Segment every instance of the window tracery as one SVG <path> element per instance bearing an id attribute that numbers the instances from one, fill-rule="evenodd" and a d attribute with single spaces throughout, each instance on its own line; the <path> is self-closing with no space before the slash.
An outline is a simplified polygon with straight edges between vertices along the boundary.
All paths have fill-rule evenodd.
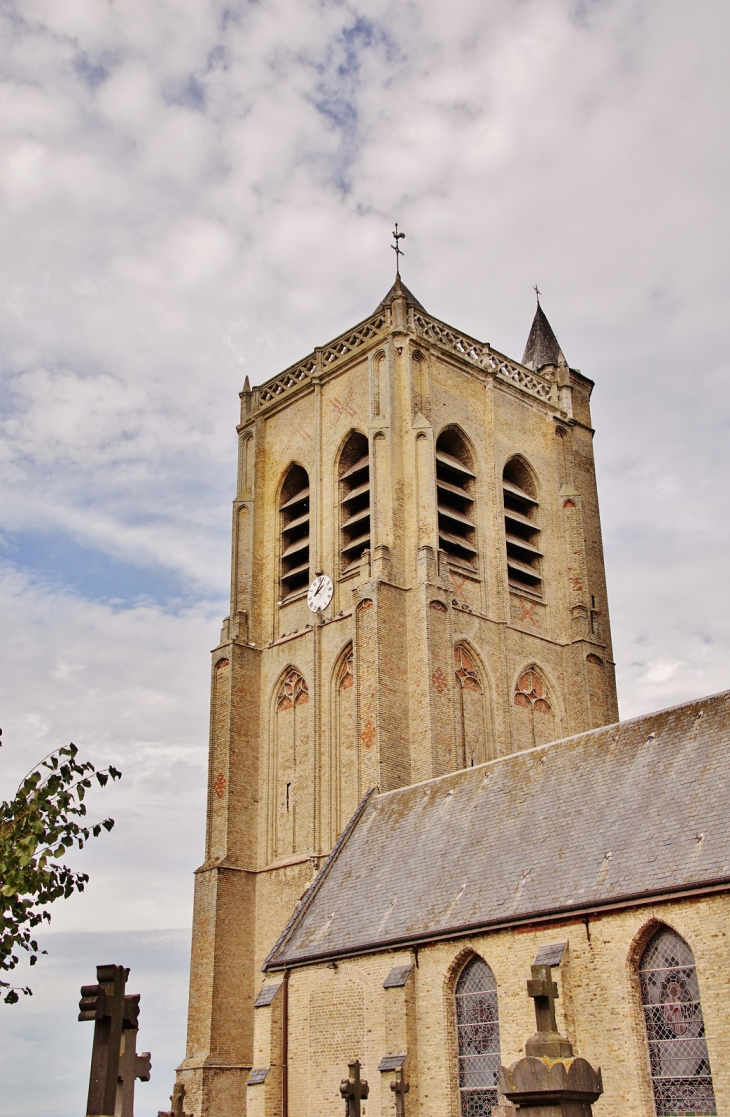
<path id="1" fill-rule="evenodd" d="M 455 671 L 456 677 L 462 689 L 481 692 L 477 671 L 475 666 L 467 651 L 461 644 L 454 649 Z"/>
<path id="2" fill-rule="evenodd" d="M 455 990 L 455 1002 L 458 1054 L 458 1079 L 461 1117 L 490 1117 L 497 1104 L 497 1079 L 500 1062 L 500 1037 L 496 979 L 491 969 L 481 957 L 475 956 L 466 964 L 459 977 Z"/>
<path id="3" fill-rule="evenodd" d="M 657 1117 L 691 1114 L 700 1117 L 717 1114 L 694 956 L 688 944 L 669 927 L 662 927 L 649 940 L 639 964 L 639 974 L 648 1048 L 651 1078 Z"/>
<path id="4" fill-rule="evenodd" d="M 338 684 L 341 690 L 345 690 L 351 688 L 354 683 L 354 655 L 352 649 L 350 649 L 343 661 L 340 668 Z"/>
<path id="5" fill-rule="evenodd" d="M 514 697 L 514 705 L 532 709 L 536 712 L 544 714 L 550 713 L 552 708 L 550 704 L 547 687 L 534 668 L 528 668 L 519 678 L 516 685 Z"/>
<path id="6" fill-rule="evenodd" d="M 298 671 L 292 669 L 281 684 L 277 698 L 277 710 L 282 711 L 290 709 L 295 706 L 306 704 L 309 700 L 308 687 L 306 681 Z"/>

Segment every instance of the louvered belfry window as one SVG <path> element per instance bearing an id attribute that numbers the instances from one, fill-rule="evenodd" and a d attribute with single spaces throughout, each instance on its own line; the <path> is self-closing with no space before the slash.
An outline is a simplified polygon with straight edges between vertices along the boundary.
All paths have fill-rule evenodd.
<path id="1" fill-rule="evenodd" d="M 543 556 L 540 543 L 540 528 L 537 521 L 539 507 L 534 482 L 528 468 L 517 458 L 507 463 L 503 473 L 503 490 L 508 579 L 511 588 L 536 594 L 542 594 L 541 560 Z"/>
<path id="2" fill-rule="evenodd" d="M 367 438 L 359 432 L 354 432 L 347 441 L 340 456 L 339 469 L 341 520 L 341 568 L 345 570 L 358 564 L 363 552 L 371 547 L 371 502 L 369 446 Z"/>
<path id="3" fill-rule="evenodd" d="M 703 1117 L 717 1114 L 694 956 L 688 944 L 673 930 L 663 926 L 649 941 L 641 959 L 639 972 L 649 1054 L 649 1062 L 657 1117 L 684 1115 Z"/>
<path id="4" fill-rule="evenodd" d="M 471 959 L 464 968 L 458 980 L 455 991 L 457 1038 L 458 1036 L 458 1074 L 461 1117 L 490 1117 L 497 1104 L 497 1084 L 500 1061 L 500 1040 L 496 981 L 491 969 L 483 959 L 477 956 Z"/>
<path id="5" fill-rule="evenodd" d="M 310 500 L 309 478 L 305 469 L 296 463 L 289 468 L 281 490 L 280 505 L 281 585 L 282 600 L 309 585 L 309 534 Z"/>
<path id="6" fill-rule="evenodd" d="M 476 564 L 477 553 L 474 514 L 474 497 L 475 476 L 471 457 L 465 441 L 458 431 L 451 429 L 441 433 L 436 444 L 436 476 L 439 545 L 449 556 L 451 562 L 472 567 Z"/>

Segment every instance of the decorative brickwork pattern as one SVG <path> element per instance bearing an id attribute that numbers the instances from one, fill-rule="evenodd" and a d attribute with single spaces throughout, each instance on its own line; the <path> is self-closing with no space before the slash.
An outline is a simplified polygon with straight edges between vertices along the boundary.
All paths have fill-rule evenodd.
<path id="1" fill-rule="evenodd" d="M 331 775 L 335 798 L 333 809 L 335 824 L 332 839 L 333 843 L 352 815 L 359 800 L 359 750 L 356 739 L 355 719 L 354 656 L 352 644 L 342 655 L 335 679 L 335 723 L 333 727 L 336 740 L 336 754 Z"/>
<path id="2" fill-rule="evenodd" d="M 208 856 L 221 858 L 225 855 L 226 841 L 226 810 L 225 793 L 227 785 L 228 757 L 227 745 L 230 701 L 230 661 L 222 656 L 215 664 L 212 686 L 212 718 L 211 733 L 213 744 L 211 759 L 209 805 Z"/>

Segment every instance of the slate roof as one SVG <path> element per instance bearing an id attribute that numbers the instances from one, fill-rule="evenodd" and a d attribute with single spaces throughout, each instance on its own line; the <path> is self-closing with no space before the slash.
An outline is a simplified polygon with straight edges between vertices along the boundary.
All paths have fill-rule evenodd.
<path id="1" fill-rule="evenodd" d="M 550 324 L 539 303 L 537 307 L 522 360 L 523 365 L 537 371 L 547 365 L 557 366 L 563 354 L 559 344 Z"/>
<path id="2" fill-rule="evenodd" d="M 730 749 L 730 696 L 727 692 L 559 741 L 405 788 L 366 797 L 263 966 L 268 969 L 468 933 L 525 920 L 596 908 L 693 888 L 730 885 L 730 803 L 728 757 Z"/>

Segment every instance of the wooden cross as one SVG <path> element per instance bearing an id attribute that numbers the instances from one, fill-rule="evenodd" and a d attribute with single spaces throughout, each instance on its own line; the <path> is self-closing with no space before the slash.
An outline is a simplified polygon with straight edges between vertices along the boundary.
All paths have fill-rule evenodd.
<path id="1" fill-rule="evenodd" d="M 340 1093 L 346 1103 L 345 1117 L 360 1117 L 361 1111 L 361 1100 L 367 1099 L 369 1092 L 369 1087 L 367 1081 L 360 1078 L 361 1063 L 357 1059 L 348 1065 L 349 1074 L 348 1078 L 341 1080 Z"/>
<path id="2" fill-rule="evenodd" d="M 78 1017 L 80 1021 L 94 1021 L 95 1025 L 86 1113 L 91 1117 L 112 1117 L 115 1112 L 125 1000 L 124 991 L 129 970 L 119 965 L 97 966 L 97 985 L 81 987 L 80 1013 Z"/>
<path id="3" fill-rule="evenodd" d="M 397 275 L 399 275 L 399 257 L 404 254 L 399 246 L 399 242 L 401 239 L 405 239 L 406 234 L 398 232 L 398 225 L 396 221 L 394 230 L 392 235 L 395 240 L 395 244 L 391 246 L 396 253 Z"/>
<path id="4" fill-rule="evenodd" d="M 124 1016 L 119 1066 L 115 1117 L 134 1117 L 134 1094 L 135 1080 L 149 1081 L 151 1073 L 151 1052 L 144 1052 L 140 1055 L 136 1054 L 137 1026 L 139 1011 L 139 995 L 124 997 Z"/>
<path id="5" fill-rule="evenodd" d="M 405 1117 L 405 1094 L 409 1092 L 410 1088 L 410 1084 L 404 1080 L 404 1071 L 402 1066 L 395 1071 L 395 1080 L 391 1083 L 390 1088 L 395 1094 L 395 1107 L 396 1117 Z"/>
<path id="6" fill-rule="evenodd" d="M 552 979 L 551 967 L 546 965 L 532 965 L 531 970 L 532 977 L 527 983 L 527 990 L 530 997 L 534 998 L 537 1029 L 538 1033 L 557 1033 L 557 1027 L 555 1009 L 555 1001 L 559 995 L 557 986 Z"/>

